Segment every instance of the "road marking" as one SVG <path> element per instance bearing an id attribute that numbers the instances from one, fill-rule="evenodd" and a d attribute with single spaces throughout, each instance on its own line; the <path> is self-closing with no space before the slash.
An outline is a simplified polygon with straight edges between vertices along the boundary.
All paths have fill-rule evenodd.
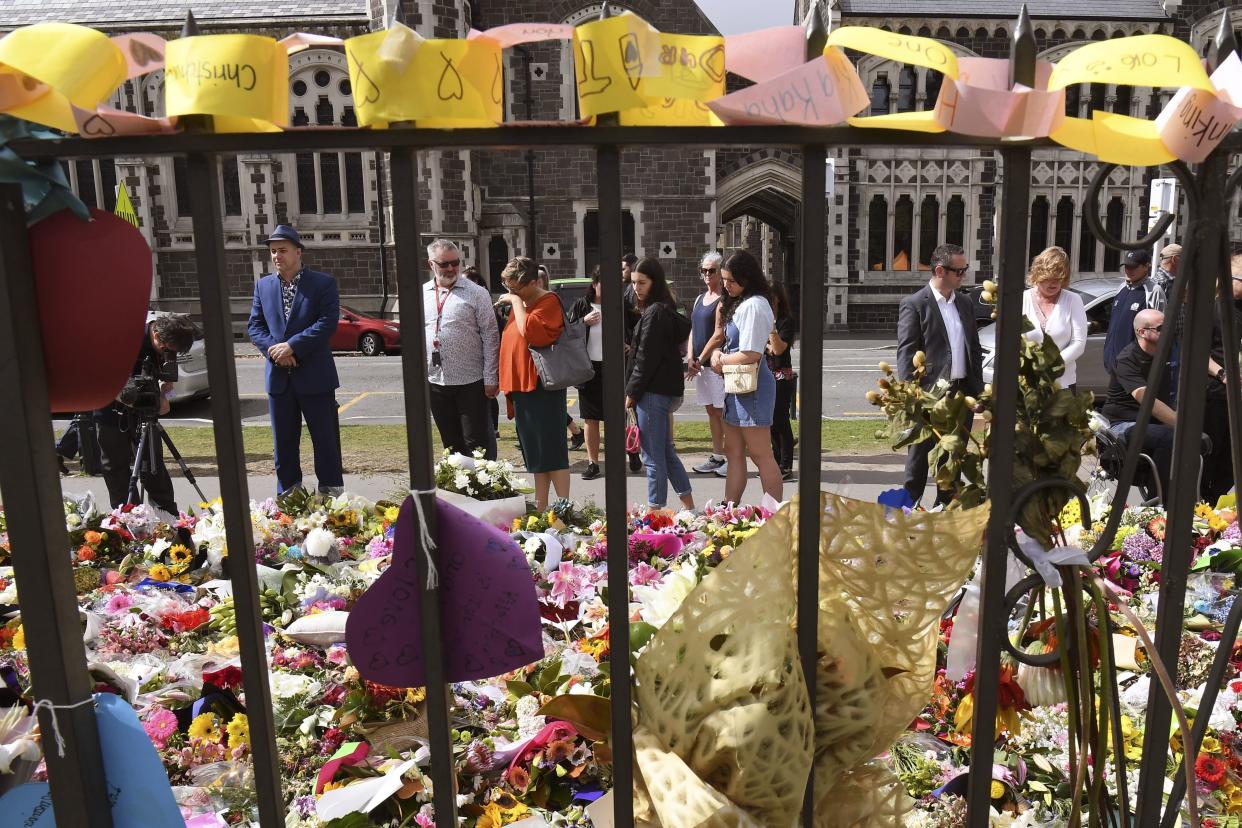
<path id="1" fill-rule="evenodd" d="M 840 413 L 841 416 L 874 418 L 878 416 L 877 412 L 856 412 L 844 411 Z"/>
<path id="2" fill-rule="evenodd" d="M 338 415 L 348 409 L 361 400 L 371 395 L 372 392 L 362 392 L 356 396 L 351 400 L 338 408 Z"/>

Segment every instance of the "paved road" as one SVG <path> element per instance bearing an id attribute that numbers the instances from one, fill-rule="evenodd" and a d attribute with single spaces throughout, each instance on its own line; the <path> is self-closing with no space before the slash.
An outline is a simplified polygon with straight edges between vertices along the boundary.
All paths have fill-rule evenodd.
<path id="1" fill-rule="evenodd" d="M 873 417 L 877 414 L 864 400 L 865 391 L 871 390 L 878 375 L 877 363 L 881 360 L 893 360 L 895 345 L 891 339 L 850 337 L 825 341 L 823 351 L 825 372 L 819 385 L 825 418 Z M 342 384 L 337 394 L 342 424 L 399 424 L 405 422 L 400 358 L 396 356 L 368 357 L 342 354 L 336 358 Z M 267 425 L 268 419 L 266 399 L 263 390 L 263 363 L 250 346 L 238 344 L 236 366 L 243 421 L 245 425 Z M 163 422 L 167 425 L 211 425 L 210 401 L 203 400 L 179 404 Z M 686 419 L 706 419 L 691 382 L 687 385 L 685 401 L 677 416 Z M 577 415 L 576 394 L 570 389 L 571 410 Z M 794 351 L 795 367 L 800 364 L 800 345 Z M 803 394 L 815 386 L 803 379 Z"/>

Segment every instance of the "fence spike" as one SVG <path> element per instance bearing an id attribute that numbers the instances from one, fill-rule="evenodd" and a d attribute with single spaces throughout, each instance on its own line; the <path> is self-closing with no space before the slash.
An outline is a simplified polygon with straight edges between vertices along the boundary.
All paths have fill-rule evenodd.
<path id="1" fill-rule="evenodd" d="M 1009 81 L 1010 89 L 1018 83 L 1034 89 L 1036 80 L 1036 53 L 1037 49 L 1034 29 L 1028 11 L 1027 4 L 1023 3 L 1013 31 L 1010 53 L 1010 72 Z"/>
<path id="2" fill-rule="evenodd" d="M 827 43 L 828 33 L 820 9 L 820 0 L 811 0 L 807 13 L 804 19 L 806 43 L 806 60 L 810 61 L 822 55 Z"/>
<path id="3" fill-rule="evenodd" d="M 1230 54 L 1237 52 L 1237 42 L 1232 26 L 1229 7 L 1225 7 L 1221 12 L 1221 18 L 1215 35 L 1208 48 L 1207 60 L 1209 73 L 1213 71 L 1225 61 Z"/>

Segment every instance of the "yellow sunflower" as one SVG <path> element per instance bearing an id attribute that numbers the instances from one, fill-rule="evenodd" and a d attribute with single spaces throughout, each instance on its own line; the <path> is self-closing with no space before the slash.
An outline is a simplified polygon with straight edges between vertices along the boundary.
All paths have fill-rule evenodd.
<path id="1" fill-rule="evenodd" d="M 153 580 L 163 582 L 169 581 L 172 577 L 172 574 L 168 567 L 162 564 L 154 564 L 148 571 L 148 576 Z"/>
<path id="2" fill-rule="evenodd" d="M 212 713 L 204 713 L 194 717 L 187 732 L 191 742 L 198 740 L 213 742 L 220 742 L 222 734 L 219 728 L 220 723 L 218 717 Z"/>
<path id="3" fill-rule="evenodd" d="M 171 562 L 176 565 L 188 564 L 193 559 L 194 554 L 189 548 L 182 544 L 176 544 L 169 549 L 168 557 Z"/>

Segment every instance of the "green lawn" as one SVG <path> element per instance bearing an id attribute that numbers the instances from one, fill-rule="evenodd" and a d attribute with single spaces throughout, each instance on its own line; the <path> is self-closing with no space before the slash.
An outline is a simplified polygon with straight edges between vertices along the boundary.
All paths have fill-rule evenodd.
<path id="1" fill-rule="evenodd" d="M 408 469 L 406 429 L 398 425 L 346 425 L 341 428 L 344 465 L 352 473 L 376 473 L 399 472 Z M 874 436 L 883 424 L 882 419 L 822 421 L 821 436 L 824 453 L 838 455 L 886 453 L 890 445 Z M 195 474 L 210 476 L 216 474 L 213 430 L 201 427 L 170 427 L 166 430 Z M 247 468 L 250 474 L 273 474 L 271 433 L 269 426 L 243 427 Z M 688 455 L 706 455 L 711 449 L 709 425 L 704 421 L 677 422 L 675 440 L 680 453 Z M 503 458 L 520 461 L 514 426 L 503 422 L 500 427 L 499 455 Z M 309 457 L 311 450 L 309 435 L 303 432 L 303 457 Z M 433 429 L 434 450 L 439 453 L 443 447 Z M 575 452 L 570 460 L 585 459 L 585 453 Z M 799 425 L 794 422 L 795 435 Z"/>

